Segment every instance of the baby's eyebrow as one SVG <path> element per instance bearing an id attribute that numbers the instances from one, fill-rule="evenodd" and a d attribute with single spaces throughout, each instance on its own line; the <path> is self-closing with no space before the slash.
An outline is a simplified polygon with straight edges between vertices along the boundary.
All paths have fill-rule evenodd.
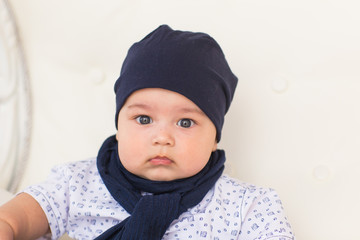
<path id="1" fill-rule="evenodd" d="M 190 108 L 186 107 L 183 107 L 179 108 L 180 111 L 186 113 L 195 113 L 203 115 L 205 115 L 205 113 L 199 109 L 197 108 Z"/>
<path id="2" fill-rule="evenodd" d="M 205 115 L 205 114 L 201 109 L 192 107 L 185 107 L 179 106 L 181 107 L 176 107 L 172 109 L 179 111 L 183 113 L 194 113 L 202 115 L 206 116 Z M 149 104 L 137 103 L 133 103 L 126 107 L 129 109 L 134 109 L 138 108 L 148 110 L 152 109 L 152 106 L 148 105 Z"/>
<path id="3" fill-rule="evenodd" d="M 135 108 L 148 109 L 152 109 L 150 108 L 152 107 L 146 104 L 136 103 L 132 104 L 131 104 L 128 106 L 126 107 L 130 109 Z"/>

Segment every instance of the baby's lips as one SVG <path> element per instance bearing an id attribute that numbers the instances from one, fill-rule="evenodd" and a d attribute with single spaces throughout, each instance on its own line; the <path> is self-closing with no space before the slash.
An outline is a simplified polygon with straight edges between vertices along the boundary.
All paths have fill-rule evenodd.
<path id="1" fill-rule="evenodd" d="M 158 156 L 155 157 L 150 159 L 149 161 L 151 164 L 158 165 L 169 165 L 173 163 L 174 162 L 170 159 L 166 157 Z"/>

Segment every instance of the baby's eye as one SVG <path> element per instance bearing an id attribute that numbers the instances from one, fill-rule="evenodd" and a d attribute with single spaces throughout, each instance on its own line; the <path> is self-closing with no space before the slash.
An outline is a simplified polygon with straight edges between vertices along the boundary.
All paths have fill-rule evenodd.
<path id="1" fill-rule="evenodd" d="M 188 128 L 192 126 L 193 126 L 194 122 L 193 120 L 189 119 L 180 119 L 177 123 L 177 125 L 184 128 Z"/>
<path id="2" fill-rule="evenodd" d="M 152 123 L 152 119 L 148 116 L 144 115 L 140 115 L 142 116 L 139 116 L 135 118 L 137 122 L 143 125 Z"/>

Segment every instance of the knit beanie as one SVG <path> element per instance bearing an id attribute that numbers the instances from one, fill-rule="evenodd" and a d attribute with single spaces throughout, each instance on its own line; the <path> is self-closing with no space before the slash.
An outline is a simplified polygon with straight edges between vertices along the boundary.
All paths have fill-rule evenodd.
<path id="1" fill-rule="evenodd" d="M 173 30 L 168 25 L 161 25 L 140 41 L 133 44 L 129 50 L 127 55 L 123 63 L 120 75 L 115 84 L 114 89 L 116 96 L 116 111 L 115 124 L 117 125 L 119 112 L 128 97 L 135 91 L 146 88 L 160 88 L 170 90 L 181 94 L 189 99 L 193 102 L 206 114 L 216 127 L 217 134 L 216 138 L 219 143 L 221 136 L 221 132 L 224 121 L 224 117 L 231 103 L 237 83 L 237 78 L 232 72 L 218 43 L 206 33 Z"/>

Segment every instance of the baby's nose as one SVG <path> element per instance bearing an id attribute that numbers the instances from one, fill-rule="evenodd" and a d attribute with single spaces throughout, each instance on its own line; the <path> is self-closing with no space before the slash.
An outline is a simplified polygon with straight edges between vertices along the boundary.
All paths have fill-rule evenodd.
<path id="1" fill-rule="evenodd" d="M 161 126 L 155 131 L 154 136 L 152 142 L 155 145 L 162 145 L 173 146 L 175 142 L 174 136 L 169 128 L 170 127 Z"/>

